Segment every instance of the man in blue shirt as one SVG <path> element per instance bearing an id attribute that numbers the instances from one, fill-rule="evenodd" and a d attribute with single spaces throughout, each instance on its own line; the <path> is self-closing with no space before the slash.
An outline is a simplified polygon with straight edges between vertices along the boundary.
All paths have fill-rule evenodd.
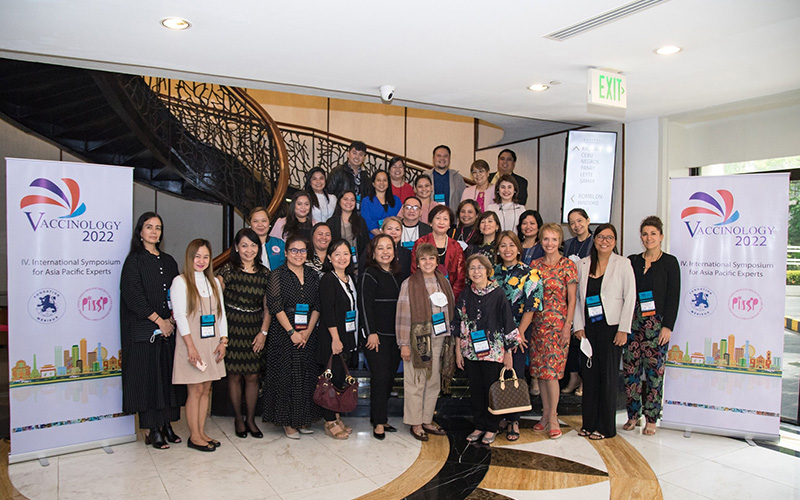
<path id="1" fill-rule="evenodd" d="M 463 176 L 454 170 L 449 169 L 450 163 L 451 151 L 449 147 L 445 145 L 440 145 L 433 149 L 433 169 L 430 175 L 434 190 L 434 201 L 445 204 L 455 212 L 461 200 L 462 195 L 466 185 Z"/>

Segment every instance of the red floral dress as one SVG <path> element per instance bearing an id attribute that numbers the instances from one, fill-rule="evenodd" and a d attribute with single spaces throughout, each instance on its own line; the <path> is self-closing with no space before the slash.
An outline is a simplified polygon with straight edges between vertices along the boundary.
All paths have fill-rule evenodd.
<path id="1" fill-rule="evenodd" d="M 532 324 L 533 328 L 532 342 L 530 350 L 531 372 L 533 377 L 547 380 L 563 378 L 568 346 L 560 346 L 558 340 L 565 324 L 568 307 L 568 285 L 573 283 L 578 284 L 577 268 L 574 262 L 567 258 L 563 257 L 553 266 L 546 265 L 543 257 L 531 262 L 531 268 L 538 271 L 544 285 L 543 311 L 535 313 Z"/>

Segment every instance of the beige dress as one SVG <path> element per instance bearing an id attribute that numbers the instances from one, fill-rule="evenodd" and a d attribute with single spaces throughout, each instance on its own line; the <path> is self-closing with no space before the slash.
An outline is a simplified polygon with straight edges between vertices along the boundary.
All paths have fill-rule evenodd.
<path id="1" fill-rule="evenodd" d="M 176 344 L 172 380 L 173 384 L 194 384 L 210 381 L 218 380 L 226 376 L 225 364 L 224 360 L 218 363 L 215 358 L 214 351 L 219 344 L 221 335 L 227 337 L 227 323 L 223 305 L 221 314 L 215 318 L 214 337 L 201 338 L 200 318 L 202 314 L 216 313 L 216 301 L 205 277 L 202 273 L 196 273 L 195 278 L 201 298 L 201 309 L 191 312 L 187 312 L 186 297 L 186 282 L 182 275 L 177 276 L 173 282 L 170 293 L 173 304 L 173 312 L 176 322 L 179 337 L 188 332 L 201 358 L 208 366 L 203 372 L 188 362 L 188 350 L 185 342 L 181 338 L 176 338 Z M 215 277 L 214 284 L 218 289 L 220 298 L 222 301 L 222 292 Z"/>

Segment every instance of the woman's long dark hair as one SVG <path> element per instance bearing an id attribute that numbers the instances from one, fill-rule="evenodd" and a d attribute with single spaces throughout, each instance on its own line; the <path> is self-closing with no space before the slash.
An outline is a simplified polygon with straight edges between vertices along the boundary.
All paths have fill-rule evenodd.
<path id="1" fill-rule="evenodd" d="M 324 272 L 332 272 L 334 269 L 330 257 L 339 247 L 344 246 L 351 251 L 351 256 L 348 265 L 345 270 L 346 274 L 352 279 L 354 279 L 355 267 L 352 258 L 352 249 L 349 242 L 342 238 L 339 238 L 329 244 L 327 251 L 327 257 L 323 263 L 322 270 Z"/>
<path id="2" fill-rule="evenodd" d="M 387 177 L 387 181 L 388 185 L 385 194 L 386 205 L 390 207 L 394 208 L 395 202 L 392 187 L 391 178 L 388 172 L 383 170 L 376 170 L 373 174 L 371 178 L 372 184 L 370 187 L 370 192 L 369 197 L 372 202 L 376 196 L 376 191 L 374 185 L 376 179 L 379 174 L 384 173 Z"/>
<path id="3" fill-rule="evenodd" d="M 609 223 L 601 224 L 597 226 L 594 233 L 595 237 L 595 240 L 592 245 L 590 251 L 590 264 L 589 275 L 594 277 L 597 267 L 598 257 L 598 253 L 596 247 L 596 236 L 602 231 L 607 229 L 611 230 L 615 238 L 615 244 L 613 249 L 613 253 L 617 253 L 616 241 L 617 237 L 617 232 L 614 226 Z"/>
<path id="4" fill-rule="evenodd" d="M 161 237 L 155 245 L 156 249 L 160 251 L 160 242 L 164 235 L 164 224 L 162 219 L 156 212 L 149 211 L 142 214 L 139 218 L 134 229 L 130 245 L 129 255 L 135 253 L 145 251 L 145 249 L 141 235 L 145 222 L 151 218 L 158 218 L 161 224 Z"/>
<path id="5" fill-rule="evenodd" d="M 342 214 L 341 203 L 341 199 L 345 194 L 350 193 L 357 199 L 356 193 L 352 190 L 346 190 L 341 193 L 338 199 L 332 217 L 337 217 L 341 219 Z M 356 204 L 351 214 L 350 224 L 353 224 L 353 220 L 358 221 L 361 217 L 358 209 Z"/>
<path id="6" fill-rule="evenodd" d="M 242 260 L 237 248 L 242 239 L 247 238 L 258 246 L 258 251 L 254 261 L 254 267 L 258 270 L 264 267 L 261 261 L 263 247 L 257 234 L 250 228 L 242 228 L 235 234 L 234 245 L 230 253 L 229 261 L 234 268 L 238 270 L 242 268 Z"/>
<path id="7" fill-rule="evenodd" d="M 315 173 L 321 172 L 327 181 L 327 176 L 325 171 L 320 167 L 315 167 L 308 171 L 305 177 L 305 184 L 302 190 L 309 195 L 312 208 L 319 208 L 319 202 L 316 194 L 310 184 L 311 179 Z M 326 184 L 324 184 L 322 192 L 327 196 L 329 193 Z"/>
<path id="8" fill-rule="evenodd" d="M 295 211 L 297 200 L 302 197 L 308 198 L 310 205 L 312 202 L 312 198 L 309 194 L 304 191 L 297 191 L 293 195 L 288 207 L 286 215 L 286 221 L 283 232 L 283 237 L 297 233 L 298 230 L 303 229 L 311 230 L 312 226 L 311 206 L 305 222 L 301 222 L 296 218 Z M 316 199 L 316 195 L 312 197 Z"/>
<path id="9" fill-rule="evenodd" d="M 517 235 L 521 242 L 524 242 L 525 238 L 522 232 L 522 224 L 523 220 L 529 216 L 533 216 L 535 218 L 537 225 L 537 234 L 535 242 L 539 241 L 538 231 L 540 231 L 543 224 L 543 220 L 541 216 L 537 210 L 530 209 L 523 212 L 519 218 L 517 228 Z"/>

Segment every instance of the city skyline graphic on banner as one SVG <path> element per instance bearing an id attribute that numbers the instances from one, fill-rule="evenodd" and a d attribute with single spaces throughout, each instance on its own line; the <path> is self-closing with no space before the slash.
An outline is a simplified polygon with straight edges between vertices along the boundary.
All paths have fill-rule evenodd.
<path id="1" fill-rule="evenodd" d="M 54 346 L 54 358 L 52 363 L 48 363 L 38 366 L 37 354 L 33 354 L 33 360 L 19 359 L 11 368 L 10 387 L 26 385 L 37 385 L 117 376 L 121 375 L 121 350 L 114 356 L 108 357 L 108 350 L 98 341 L 94 350 L 88 350 L 88 343 L 86 338 L 81 338 L 78 344 L 74 344 L 68 349 L 62 349 L 62 346 Z"/>
<path id="2" fill-rule="evenodd" d="M 705 337 L 703 349 L 698 351 L 693 344 L 691 350 L 687 340 L 683 349 L 677 344 L 673 344 L 668 351 L 666 365 L 680 368 L 719 371 L 754 375 L 782 377 L 781 357 L 773 357 L 771 349 L 761 354 L 757 352 L 755 345 L 751 344 L 749 339 L 745 340 L 744 345 L 736 346 L 736 336 L 732 334 L 715 342 L 711 337 Z"/>

